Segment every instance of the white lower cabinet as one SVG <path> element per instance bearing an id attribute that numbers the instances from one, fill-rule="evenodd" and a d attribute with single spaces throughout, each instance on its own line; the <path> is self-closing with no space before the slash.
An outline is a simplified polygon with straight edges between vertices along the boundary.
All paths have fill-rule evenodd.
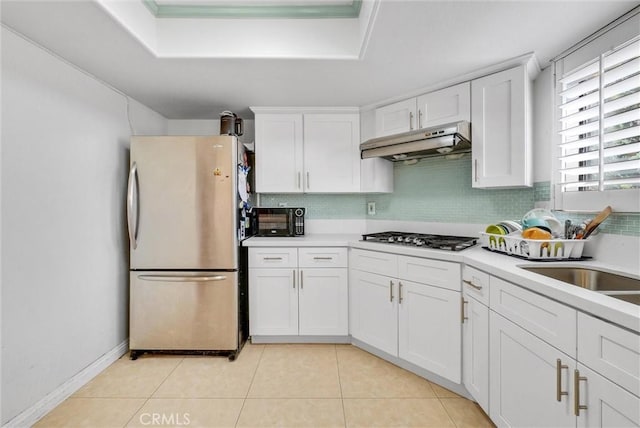
<path id="1" fill-rule="evenodd" d="M 352 249 L 350 253 L 350 298 L 349 302 L 350 320 L 350 333 L 356 339 L 391 355 L 412 363 L 456 383 L 461 383 L 460 268 L 458 264 L 414 257 L 398 256 L 380 252 Z M 430 280 L 439 286 L 429 285 Z"/>
<path id="2" fill-rule="evenodd" d="M 305 335 L 344 336 L 348 334 L 348 301 L 347 268 L 312 268 L 310 269 L 300 269 L 300 287 L 298 293 L 299 323 L 299 335 Z"/>
<path id="3" fill-rule="evenodd" d="M 463 345 L 462 360 L 463 384 L 485 413 L 489 414 L 489 308 L 473 297 L 466 288 L 463 288 L 463 310 L 462 341 Z"/>
<path id="4" fill-rule="evenodd" d="M 489 355 L 490 417 L 499 426 L 608 427 L 640 427 L 640 335 L 576 310 L 570 307 L 497 278 L 490 276 L 490 351 Z M 472 395 L 475 390 L 467 385 Z"/>
<path id="5" fill-rule="evenodd" d="M 576 361 L 495 312 L 490 312 L 490 418 L 500 427 L 520 427 L 525 426 L 548 427 L 566 427 L 575 426 L 576 422 L 572 407 L 574 390 L 571 386 L 571 381 L 576 365 Z"/>
<path id="6" fill-rule="evenodd" d="M 350 289 L 350 332 L 353 337 L 365 343 L 392 355 L 397 356 L 398 348 L 398 307 L 394 300 L 395 288 L 394 279 L 383 275 L 351 269 L 349 285 Z"/>
<path id="7" fill-rule="evenodd" d="M 619 428 L 640 426 L 640 401 L 638 397 L 581 364 L 578 364 L 578 370 L 575 374 L 579 380 L 576 391 L 580 391 L 575 398 L 574 406 L 580 406 L 574 409 L 577 414 L 577 427 L 614 427 Z"/>
<path id="8" fill-rule="evenodd" d="M 400 280 L 398 284 L 398 357 L 428 370 L 456 383 L 461 383 L 461 361 L 460 292 L 449 290 L 408 281 Z"/>
<path id="9" fill-rule="evenodd" d="M 249 248 L 249 332 L 251 336 L 348 336 L 348 277 L 346 248 Z"/>
<path id="10" fill-rule="evenodd" d="M 250 335 L 298 335 L 298 294 L 295 282 L 296 269 L 250 268 L 249 273 L 250 327 Z"/>

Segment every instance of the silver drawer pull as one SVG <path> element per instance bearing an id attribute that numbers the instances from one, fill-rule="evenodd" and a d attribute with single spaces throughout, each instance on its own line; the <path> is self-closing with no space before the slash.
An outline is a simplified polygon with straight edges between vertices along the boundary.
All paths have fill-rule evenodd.
<path id="1" fill-rule="evenodd" d="M 282 260 L 282 257 L 264 257 L 263 260 Z"/>
<path id="2" fill-rule="evenodd" d="M 313 257 L 314 260 L 331 260 L 334 258 L 332 257 Z"/>
<path id="3" fill-rule="evenodd" d="M 470 285 L 472 287 L 477 290 L 481 290 L 482 288 L 482 286 L 475 285 L 473 282 L 467 280 L 463 280 L 463 283 Z"/>
<path id="4" fill-rule="evenodd" d="M 227 277 L 222 275 L 214 276 L 188 276 L 166 275 L 139 275 L 138 278 L 142 280 L 153 281 L 176 282 L 202 282 L 221 281 L 227 279 Z"/>

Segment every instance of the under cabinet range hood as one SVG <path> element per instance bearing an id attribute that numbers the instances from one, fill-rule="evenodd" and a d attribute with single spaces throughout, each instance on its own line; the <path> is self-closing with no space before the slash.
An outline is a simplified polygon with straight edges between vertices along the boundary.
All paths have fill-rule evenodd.
<path id="1" fill-rule="evenodd" d="M 470 130 L 470 123 L 466 121 L 460 121 L 433 127 L 368 140 L 360 145 L 362 159 L 380 157 L 392 161 L 401 161 L 428 157 L 445 156 L 450 154 L 465 153 L 471 151 Z"/>

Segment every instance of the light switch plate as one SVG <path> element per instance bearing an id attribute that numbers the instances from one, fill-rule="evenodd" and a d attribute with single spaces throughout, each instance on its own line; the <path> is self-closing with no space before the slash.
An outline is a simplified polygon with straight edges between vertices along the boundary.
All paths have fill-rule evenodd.
<path id="1" fill-rule="evenodd" d="M 367 205 L 367 214 L 370 215 L 375 215 L 376 213 L 376 209 L 375 202 L 368 202 Z"/>

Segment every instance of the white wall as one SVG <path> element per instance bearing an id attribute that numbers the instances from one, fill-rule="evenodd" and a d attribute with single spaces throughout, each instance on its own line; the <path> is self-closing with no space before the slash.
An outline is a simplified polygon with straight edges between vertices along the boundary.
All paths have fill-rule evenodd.
<path id="1" fill-rule="evenodd" d="M 220 119 L 202 120 L 176 120 L 170 119 L 168 122 L 168 127 L 167 134 L 176 136 L 181 135 L 219 135 L 220 129 Z M 255 120 L 243 118 L 244 133 L 239 139 L 244 143 L 249 144 L 254 142 L 255 134 Z"/>
<path id="2" fill-rule="evenodd" d="M 2 423 L 8 421 L 38 401 L 128 337 L 128 250 L 125 222 L 125 195 L 128 166 L 130 127 L 138 134 L 164 134 L 167 129 L 167 120 L 132 100 L 128 119 L 126 97 L 2 27 L 2 179 L 2 312 Z"/>

